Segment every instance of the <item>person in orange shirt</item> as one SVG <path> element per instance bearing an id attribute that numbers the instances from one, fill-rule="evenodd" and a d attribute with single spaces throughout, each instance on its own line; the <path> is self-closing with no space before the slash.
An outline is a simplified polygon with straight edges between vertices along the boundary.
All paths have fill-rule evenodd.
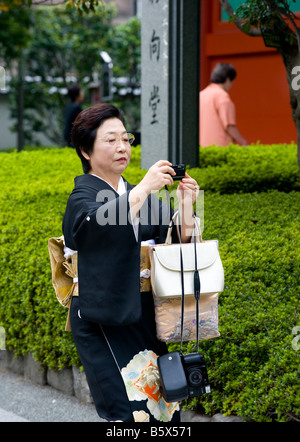
<path id="1" fill-rule="evenodd" d="M 211 83 L 204 89 L 200 93 L 200 144 L 203 148 L 214 144 L 217 146 L 227 146 L 231 143 L 243 145 L 248 145 L 246 139 L 242 136 L 237 127 L 235 106 L 228 93 L 237 75 L 236 70 L 232 65 L 224 63 L 218 63 L 213 70 L 211 74 Z"/>

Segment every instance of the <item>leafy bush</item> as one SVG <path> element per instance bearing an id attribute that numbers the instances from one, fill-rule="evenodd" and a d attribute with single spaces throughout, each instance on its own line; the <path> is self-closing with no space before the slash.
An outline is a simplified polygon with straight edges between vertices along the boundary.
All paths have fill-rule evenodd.
<path id="1" fill-rule="evenodd" d="M 292 350 L 292 328 L 299 325 L 299 193 L 295 191 L 288 193 L 271 190 L 264 193 L 243 193 L 227 195 L 205 191 L 205 214 L 204 239 L 218 239 L 225 272 L 225 289 L 219 299 L 220 338 L 201 342 L 200 349 L 205 355 L 213 393 L 189 400 L 186 406 L 212 413 L 219 412 L 244 416 L 254 421 L 294 419 L 300 417 L 299 389 L 300 385 L 299 366 L 300 351 Z M 6 347 L 21 355 L 31 352 L 38 361 L 51 369 L 80 364 L 71 334 L 63 332 L 67 311 L 57 302 L 51 281 L 51 273 L 47 242 L 50 236 L 61 236 L 61 224 L 68 196 L 72 189 L 74 176 L 82 173 L 80 163 L 73 149 L 45 149 L 1 154 L 0 197 L 0 269 L 0 323 L 6 331 Z M 221 150 L 205 150 L 207 167 L 190 171 L 194 177 L 198 172 L 200 184 L 206 170 L 224 171 L 233 164 L 230 152 L 224 150 L 225 160 Z M 131 183 L 140 181 L 145 172 L 139 169 L 140 150 L 133 150 L 132 162 L 125 174 Z M 255 161 L 250 154 L 257 152 L 255 147 L 243 161 L 246 167 Z M 193 343 L 187 343 L 187 351 L 191 351 Z M 214 167 L 207 162 L 217 161 Z M 169 349 L 178 348 L 174 343 Z M 220 157 L 213 161 L 213 155 Z"/>
<path id="2" fill-rule="evenodd" d="M 199 162 L 200 168 L 190 170 L 194 178 L 195 177 L 205 191 L 219 192 L 223 194 L 230 194 L 240 192 L 263 192 L 272 188 L 283 191 L 288 192 L 295 189 L 299 189 L 299 176 L 297 160 L 297 145 L 281 145 L 263 146 L 259 145 L 245 146 L 232 146 L 226 147 L 218 147 L 200 148 Z"/>
<path id="3" fill-rule="evenodd" d="M 292 346 L 293 337 L 292 328 L 300 324 L 299 303 L 300 237 L 299 230 L 299 193 L 293 192 L 287 194 L 276 191 L 271 191 L 267 193 L 236 195 L 210 195 L 205 197 L 205 222 L 204 239 L 218 239 L 225 273 L 225 288 L 219 299 L 220 338 L 200 343 L 200 349 L 206 358 L 209 369 L 209 377 L 212 384 L 212 393 L 190 401 L 189 406 L 199 407 L 209 413 L 220 411 L 226 414 L 237 414 L 256 421 L 279 420 L 289 420 L 300 416 L 300 369 L 300 351 L 295 351 Z"/>
<path id="4" fill-rule="evenodd" d="M 6 331 L 6 348 L 15 350 L 16 354 L 25 354 L 31 351 L 36 359 L 51 368 L 68 366 L 79 362 L 70 334 L 63 331 L 66 311 L 57 304 L 51 281 L 51 273 L 47 243 L 49 237 L 61 235 L 61 224 L 68 195 L 72 189 L 74 177 L 82 172 L 74 151 L 70 149 L 52 149 L 48 150 L 6 154 L 1 154 L 0 199 L 1 203 L 0 224 L 1 235 L 0 258 L 1 273 L 0 292 L 0 320 Z"/>
<path id="5" fill-rule="evenodd" d="M 292 165 L 297 159 L 297 146 L 294 144 L 289 144 L 267 145 L 253 144 L 248 146 L 231 145 L 227 147 L 213 147 L 200 148 L 199 159 L 199 164 L 200 168 L 206 168 L 212 166 L 214 167 L 227 165 L 228 166 L 233 166 L 266 165 L 266 163 L 278 163 L 278 165 L 288 160 Z"/>
<path id="6" fill-rule="evenodd" d="M 196 179 L 205 192 L 218 192 L 222 194 L 228 194 L 248 192 L 263 192 L 274 189 L 286 192 L 300 189 L 299 174 L 297 159 L 297 145 L 267 145 L 237 146 L 233 145 L 228 147 L 208 147 L 199 149 L 199 168 L 187 168 L 188 173 Z M 134 150 L 133 161 L 136 168 L 130 171 L 130 179 L 133 173 L 137 179 L 131 182 L 137 182 L 143 177 L 144 171 L 139 170 L 141 152 L 139 147 Z"/>

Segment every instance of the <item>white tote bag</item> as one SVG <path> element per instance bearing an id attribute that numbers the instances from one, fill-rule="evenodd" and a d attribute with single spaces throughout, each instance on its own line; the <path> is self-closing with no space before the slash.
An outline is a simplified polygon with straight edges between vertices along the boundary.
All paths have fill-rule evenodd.
<path id="1" fill-rule="evenodd" d="M 181 285 L 180 244 L 171 244 L 171 233 L 174 223 L 171 222 L 169 228 L 165 244 L 157 245 L 152 248 L 151 253 L 151 283 L 152 289 L 156 297 L 181 297 L 182 292 Z M 199 273 L 200 281 L 200 294 L 218 293 L 224 290 L 224 272 L 221 260 L 217 241 L 202 241 L 198 220 L 199 219 L 195 218 L 195 224 L 197 229 L 196 236 L 197 269 Z M 184 292 L 185 296 L 194 295 L 195 249 L 195 243 L 186 243 L 181 244 L 182 250 L 184 274 Z"/>
<path id="2" fill-rule="evenodd" d="M 182 251 L 184 274 L 184 314 L 183 331 L 181 327 L 182 306 L 181 300 L 182 292 L 180 254 L 180 244 L 171 244 L 171 233 L 173 224 L 171 222 L 165 244 L 157 245 L 152 248 L 150 253 L 151 267 L 151 283 L 154 301 L 157 338 L 164 342 L 174 342 L 195 340 L 197 336 L 195 319 L 196 305 L 194 293 L 195 253 L 195 243 L 182 244 Z M 198 218 L 196 218 L 196 242 L 197 264 L 200 280 L 200 290 L 198 334 L 199 340 L 211 339 L 220 336 L 218 325 L 218 293 L 224 289 L 224 272 L 219 253 L 217 241 L 202 241 Z"/>

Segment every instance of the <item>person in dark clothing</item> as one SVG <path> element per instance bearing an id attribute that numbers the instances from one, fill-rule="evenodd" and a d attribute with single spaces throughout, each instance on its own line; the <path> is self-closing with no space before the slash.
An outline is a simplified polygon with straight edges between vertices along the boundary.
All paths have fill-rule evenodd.
<path id="1" fill-rule="evenodd" d="M 73 147 L 71 141 L 71 133 L 73 124 L 77 116 L 82 110 L 81 104 L 84 100 L 84 96 L 83 92 L 78 84 L 72 84 L 68 89 L 68 93 L 70 101 L 66 107 L 65 112 L 65 123 L 64 136 L 64 140 L 69 147 Z"/>
<path id="2" fill-rule="evenodd" d="M 134 140 L 133 134 L 127 133 L 122 114 L 111 104 L 100 104 L 82 111 L 74 123 L 72 131 L 72 142 L 82 163 L 84 174 L 75 178 L 75 186 L 68 200 L 63 222 L 65 254 L 78 252 L 78 282 L 79 296 L 72 298 L 70 313 L 72 333 L 80 359 L 85 371 L 92 396 L 99 416 L 109 421 L 140 422 L 145 421 L 176 422 L 180 421 L 179 403 L 165 403 L 159 389 L 157 357 L 168 352 L 166 344 L 157 340 L 152 292 L 140 288 L 140 244 L 165 243 L 170 217 L 168 205 L 157 198 L 154 193 L 167 185 L 172 185 L 175 172 L 170 161 L 161 160 L 150 167 L 144 178 L 135 186 L 127 182 L 122 175 L 129 163 L 131 155 L 131 145 Z M 181 226 L 182 242 L 190 242 L 193 226 L 193 206 L 200 188 L 196 181 L 187 174 L 180 182 L 177 191 L 182 222 Z"/>

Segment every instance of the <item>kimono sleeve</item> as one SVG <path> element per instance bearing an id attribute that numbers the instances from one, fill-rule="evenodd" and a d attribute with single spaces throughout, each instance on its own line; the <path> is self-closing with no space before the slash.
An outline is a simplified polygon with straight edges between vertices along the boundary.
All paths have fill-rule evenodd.
<path id="1" fill-rule="evenodd" d="M 139 244 L 136 240 L 133 228 L 130 222 L 130 207 L 127 192 L 120 196 L 113 192 L 110 196 L 104 189 L 99 192 L 86 189 L 79 189 L 72 193 L 69 199 L 63 223 L 63 229 L 66 246 L 78 251 L 78 271 L 79 305 L 82 318 L 106 325 L 123 325 L 130 324 L 139 320 L 141 313 L 141 308 L 139 292 Z"/>
<path id="2" fill-rule="evenodd" d="M 90 248 L 98 239 L 102 241 L 109 238 L 113 243 L 117 233 L 117 240 L 119 240 L 120 235 L 124 234 L 131 239 L 135 241 L 130 212 L 130 207 L 128 199 L 129 192 L 124 193 L 122 196 L 118 196 L 115 192 L 109 189 L 104 189 L 98 192 L 87 189 L 79 189 L 74 191 L 69 198 L 63 222 L 63 229 L 66 245 L 71 248 L 78 251 L 91 240 L 92 244 L 88 244 Z"/>

